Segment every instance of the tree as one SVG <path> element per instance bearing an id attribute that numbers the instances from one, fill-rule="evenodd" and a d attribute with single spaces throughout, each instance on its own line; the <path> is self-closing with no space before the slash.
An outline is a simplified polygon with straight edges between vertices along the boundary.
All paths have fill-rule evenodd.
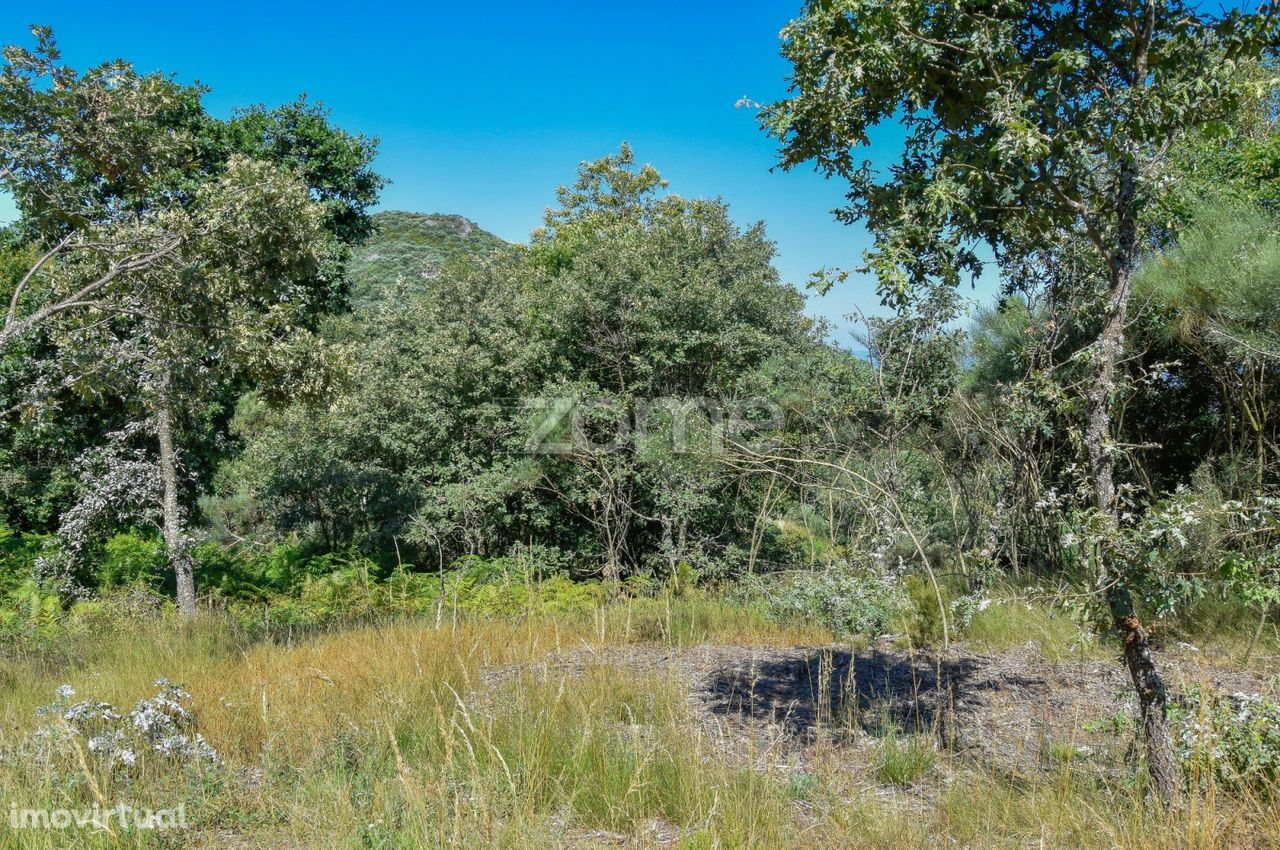
<path id="1" fill-rule="evenodd" d="M 281 351 L 302 322 L 307 303 L 305 283 L 323 256 L 324 244 L 320 210 L 299 181 L 269 164 L 235 157 L 219 179 L 201 188 L 169 229 L 183 234 L 183 247 L 172 262 L 138 275 L 116 322 L 93 321 L 67 329 L 65 348 L 76 352 L 91 349 L 94 362 L 107 369 L 105 379 L 114 389 L 137 398 L 154 429 L 160 470 L 162 531 L 175 575 L 179 608 L 187 614 L 195 611 L 195 590 L 187 524 L 184 517 L 177 435 L 179 418 L 191 408 L 214 395 L 219 385 L 237 374 L 271 375 L 281 371 Z"/>
<path id="2" fill-rule="evenodd" d="M 566 551 L 579 572 L 617 578 L 652 567 L 662 571 L 722 549 L 742 532 L 737 523 L 757 515 L 735 481 L 710 449 L 715 439 L 702 399 L 727 407 L 752 396 L 780 397 L 795 384 L 775 385 L 778 364 L 837 357 L 819 338 L 797 291 L 778 282 L 762 227 L 737 227 L 720 201 L 686 199 L 664 192 L 660 176 L 624 151 L 584 165 L 529 244 L 447 264 L 431 279 L 393 292 L 366 311 L 327 322 L 320 333 L 347 353 L 343 379 L 333 393 L 314 405 L 297 405 L 240 418 L 246 451 L 219 474 L 220 502 L 208 504 L 232 522 L 242 516 L 241 536 L 294 532 L 323 539 L 325 545 L 389 550 L 407 540 L 436 563 L 466 554 L 493 556 L 532 542 Z M 683 407 L 689 419 L 684 452 L 675 449 L 673 412 Z M 538 434 L 552 412 L 540 400 L 565 413 L 552 434 Z M 573 441 L 574 419 L 588 440 Z M 566 450 L 544 450 L 541 438 Z"/>
<path id="3" fill-rule="evenodd" d="M 1179 236 L 1177 245 L 1143 267 L 1135 281 L 1135 290 L 1148 306 L 1142 330 L 1157 341 L 1176 346 L 1182 369 L 1197 367 L 1210 378 L 1202 383 L 1219 390 L 1210 397 L 1218 412 L 1218 427 L 1239 482 L 1256 495 L 1262 495 L 1269 467 L 1274 467 L 1277 451 L 1274 441 L 1277 397 L 1274 388 L 1280 356 L 1280 237 L 1276 221 L 1255 207 L 1238 203 L 1200 207 L 1194 223 Z M 1238 486 L 1232 488 L 1232 497 L 1244 497 Z"/>
<path id="4" fill-rule="evenodd" d="M 1014 275 L 1061 233 L 1085 233 L 1090 251 L 1084 273 L 1072 285 L 1098 295 L 1099 329 L 1091 349 L 1092 374 L 1084 398 L 1087 414 L 1083 437 L 1100 534 L 1099 585 L 1123 643 L 1125 660 L 1139 699 L 1148 766 L 1156 790 L 1166 802 L 1177 798 L 1179 786 L 1166 716 L 1166 692 L 1129 594 L 1125 565 L 1110 540 L 1120 528 L 1112 411 L 1135 270 L 1153 235 L 1144 232 L 1144 214 L 1170 190 L 1170 149 L 1187 133 L 1221 122 L 1255 85 L 1237 72 L 1277 43 L 1277 9 L 1269 2 L 1252 14 L 1235 10 L 1214 17 L 1185 2 L 1053 3 L 1046 0 L 948 4 L 905 0 L 814 0 L 783 33 L 783 55 L 792 63 L 791 96 L 764 109 L 762 123 L 781 143 L 781 165 L 787 169 L 807 162 L 850 185 L 846 220 L 864 220 L 876 239 L 866 266 L 879 275 L 881 294 L 889 303 L 906 304 L 920 288 L 958 283 L 964 272 L 981 270 L 976 245 L 989 244 L 1003 270 Z M 854 157 L 873 127 L 896 118 L 907 128 L 902 157 L 885 178 Z"/>
<path id="5" fill-rule="evenodd" d="M 959 372 L 962 333 L 944 328 L 958 314 L 955 292 L 947 288 L 931 292 L 928 297 L 892 316 L 863 318 L 865 330 L 859 337 L 868 354 L 872 394 L 866 407 L 857 414 L 884 450 L 885 460 L 882 481 L 884 488 L 892 492 L 900 491 L 899 454 L 908 435 L 920 431 L 937 416 L 949 397 Z M 898 519 L 891 505 L 886 502 L 881 506 L 881 530 L 884 550 L 897 532 Z M 945 634 L 945 616 L 943 612 L 942 619 Z"/>
<path id="6" fill-rule="evenodd" d="M 221 123 L 203 112 L 201 87 L 181 85 L 160 74 L 140 75 L 124 62 L 112 62 L 81 73 L 61 64 L 50 30 L 35 27 L 36 49 L 7 46 L 0 86 L 0 183 L 14 195 L 21 213 L 17 238 L 37 247 L 27 269 L 13 285 L 0 338 L 0 353 L 19 342 L 38 339 L 58 380 L 28 386 L 18 407 L 37 410 L 62 390 L 89 397 L 125 400 L 125 418 L 144 418 L 147 428 L 123 428 L 126 443 L 151 434 L 158 456 L 158 515 L 177 581 L 179 605 L 186 612 L 194 611 L 194 587 L 185 521 L 179 438 L 183 417 L 246 381 L 266 377 L 275 388 L 298 348 L 297 335 L 318 313 L 345 304 L 342 270 L 350 242 L 368 231 L 367 209 L 382 181 L 369 170 L 374 145 L 329 126 L 323 108 L 302 102 L 273 111 L 255 107 Z M 68 531 L 89 529 L 84 509 L 62 524 Z M 111 514 L 125 505 L 96 497 L 87 503 Z"/>
<path id="7" fill-rule="evenodd" d="M 128 285 L 133 275 L 165 261 L 180 247 L 179 236 L 160 227 L 155 213 L 176 200 L 187 155 L 201 120 L 200 89 L 180 85 L 161 75 L 138 75 L 119 60 L 81 73 L 58 63 L 60 55 L 49 29 L 36 27 L 36 50 L 5 46 L 5 65 L 0 75 L 0 185 L 13 196 L 22 215 L 23 236 L 39 248 L 27 270 L 12 288 L 0 334 L 0 350 L 61 315 L 101 308 L 101 295 Z"/>
<path id="8" fill-rule="evenodd" d="M 314 311 L 342 312 L 350 307 L 351 295 L 347 269 L 353 247 L 361 243 L 373 232 L 373 219 L 369 212 L 386 181 L 372 169 L 378 141 L 349 133 L 331 123 L 326 107 L 303 96 L 296 101 L 269 109 L 259 105 L 237 111 L 227 122 L 213 121 L 207 133 L 211 140 L 203 144 L 217 166 L 236 154 L 275 165 L 294 175 L 309 191 L 312 199 L 319 207 L 326 244 L 325 258 L 312 279 L 310 297 Z"/>

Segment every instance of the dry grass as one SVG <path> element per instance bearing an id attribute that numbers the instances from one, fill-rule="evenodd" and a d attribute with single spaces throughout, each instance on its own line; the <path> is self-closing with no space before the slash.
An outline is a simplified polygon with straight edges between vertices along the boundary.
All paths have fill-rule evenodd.
<path id="1" fill-rule="evenodd" d="M 774 627 L 756 615 L 706 600 L 618 605 L 576 622 L 399 623 L 320 635 L 291 645 L 246 645 L 222 622 L 142 624 L 88 643 L 72 665 L 54 670 L 31 658 L 7 663 L 0 735 L 0 793 L 19 806 L 87 806 L 97 799 L 163 807 L 184 800 L 191 829 L 183 833 L 16 830 L 0 819 L 0 847 L 595 847 L 1127 847 L 1138 848 L 1280 846 L 1280 835 L 1267 801 L 1208 793 L 1172 814 L 1144 803 L 1142 789 L 1070 758 L 1033 777 L 1006 777 L 950 752 L 911 761 L 908 778 L 878 776 L 873 761 L 859 771 L 830 744 L 801 775 L 762 759 L 738 759 L 691 717 L 684 678 L 597 665 L 578 675 L 517 675 L 486 686 L 484 669 L 531 663 L 550 652 L 652 639 L 673 646 L 702 641 L 784 646 L 823 637 L 812 630 Z M 129 780 L 86 763 L 48 758 L 30 747 L 36 711 L 62 682 L 128 709 L 160 674 L 188 684 L 204 734 L 225 759 L 225 768 L 197 773 L 154 762 Z"/>

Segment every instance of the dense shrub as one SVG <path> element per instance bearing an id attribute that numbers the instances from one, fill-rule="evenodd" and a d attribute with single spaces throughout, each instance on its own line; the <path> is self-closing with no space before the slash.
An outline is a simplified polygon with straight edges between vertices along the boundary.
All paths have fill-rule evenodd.
<path id="1" fill-rule="evenodd" d="M 605 600 L 608 591 L 598 582 L 578 582 L 562 574 L 543 575 L 524 558 L 463 558 L 441 573 L 419 572 L 400 566 L 385 578 L 379 578 L 377 565 L 367 558 L 349 557 L 340 561 L 341 567 L 315 575 L 315 560 L 308 564 L 305 577 L 293 593 L 271 595 L 264 600 L 265 609 L 239 605 L 246 620 L 261 621 L 268 627 L 306 628 L 344 621 L 396 616 L 430 615 L 455 619 L 587 614 Z"/>
<path id="2" fill-rule="evenodd" d="M 898 631 L 914 645 L 932 645 L 942 641 L 944 610 L 939 603 L 939 590 L 942 595 L 941 604 L 947 608 L 951 607 L 953 594 L 945 583 L 935 590 L 933 583 L 923 577 L 911 575 L 903 581 L 906 600 L 897 623 Z"/>
<path id="3" fill-rule="evenodd" d="M 815 623 L 841 636 L 875 637 L 891 631 L 897 627 L 911 603 L 899 576 L 869 568 L 860 570 L 842 566 L 814 572 L 798 572 L 772 582 L 765 590 L 769 613 L 778 620 L 801 620 Z"/>
<path id="4" fill-rule="evenodd" d="M 0 612 L 0 632 L 8 642 L 19 643 L 50 640 L 56 636 L 63 613 L 61 603 L 57 595 L 44 589 L 33 578 L 28 580 L 7 594 Z"/>
<path id="5" fill-rule="evenodd" d="M 1201 687 L 1192 687 L 1173 713 L 1178 733 L 1176 741 L 1177 753 L 1185 775 L 1190 781 L 1204 784 L 1211 780 L 1228 789 L 1273 789 L 1280 774 L 1280 702 L 1262 695 L 1239 693 L 1228 695 L 1217 694 Z"/>
<path id="6" fill-rule="evenodd" d="M 157 535 L 145 536 L 133 531 L 117 533 L 105 542 L 95 573 L 99 587 L 111 588 L 141 581 L 159 583 L 168 566 L 168 560 L 162 539 Z"/>
<path id="7" fill-rule="evenodd" d="M 0 597 L 8 595 L 31 578 L 34 566 L 48 539 L 45 535 L 16 533 L 7 525 L 0 523 Z"/>

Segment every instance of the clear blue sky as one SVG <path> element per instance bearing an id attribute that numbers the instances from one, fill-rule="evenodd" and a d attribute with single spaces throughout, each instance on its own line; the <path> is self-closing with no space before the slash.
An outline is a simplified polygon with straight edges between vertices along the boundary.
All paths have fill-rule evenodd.
<path id="1" fill-rule="evenodd" d="M 213 87 L 205 103 L 214 114 L 225 115 L 235 106 L 283 103 L 304 92 L 330 106 L 339 126 L 380 138 L 379 171 L 393 181 L 382 195 L 381 208 L 459 213 L 508 240 L 523 241 L 554 198 L 555 187 L 572 180 L 578 162 L 614 151 L 624 139 L 668 178 L 674 191 L 687 196 L 723 196 L 739 223 L 763 219 L 778 248 L 777 266 L 785 281 L 801 284 L 819 267 L 854 266 L 869 239 L 863 230 L 834 223 L 830 211 L 842 202 L 841 186 L 810 172 L 771 172 L 776 146 L 756 127 L 752 111 L 734 107 L 743 95 L 763 103 L 783 94 L 788 67 L 778 54 L 778 30 L 799 11 L 800 0 L 619 4 L 598 1 L 545 3 L 312 3 L 293 6 L 263 3 L 104 3 L 8 4 L 0 14 L 2 41 L 30 44 L 29 23 L 52 25 L 67 62 L 79 67 L 121 56 L 143 71 L 161 70 Z M 855 279 L 826 298 L 810 298 L 810 311 L 838 320 L 855 306 L 870 310 L 878 303 L 870 281 Z M 873 161 L 892 159 L 898 144 L 892 127 L 872 154 Z"/>

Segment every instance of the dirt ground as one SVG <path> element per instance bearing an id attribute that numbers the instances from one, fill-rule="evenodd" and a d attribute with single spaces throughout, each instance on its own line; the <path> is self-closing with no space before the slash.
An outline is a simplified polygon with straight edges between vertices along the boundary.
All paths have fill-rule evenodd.
<path id="1" fill-rule="evenodd" d="M 594 668 L 607 667 L 638 678 L 670 681 L 685 692 L 691 719 L 704 741 L 732 764 L 797 780 L 833 770 L 846 779 L 836 797 L 846 803 L 866 794 L 895 809 L 924 815 L 948 787 L 960 787 L 978 771 L 1016 784 L 1061 767 L 1061 753 L 1086 748 L 1080 768 L 1131 776 L 1133 751 L 1125 736 L 1095 728 L 1095 722 L 1130 712 L 1128 677 L 1118 661 L 1092 659 L 1055 663 L 1044 659 L 1034 646 L 989 655 L 958 647 L 945 653 L 911 652 L 886 644 L 860 649 L 837 645 L 783 648 L 707 645 L 678 648 L 652 645 L 590 646 L 550 653 L 535 663 L 488 668 L 471 698 L 482 707 L 528 677 L 552 683 L 579 678 Z M 1280 678 L 1265 681 L 1222 668 L 1196 649 L 1163 652 L 1158 660 L 1176 699 L 1188 686 L 1205 685 L 1224 693 L 1276 693 Z M 921 780 L 906 787 L 885 786 L 875 775 L 880 741 L 887 727 L 936 737 L 942 758 Z M 629 834 L 574 827 L 557 814 L 549 819 L 557 842 L 565 848 L 670 848 L 685 837 L 686 829 L 656 818 Z M 817 804 L 797 795 L 797 827 L 801 832 L 820 821 Z M 229 848 L 265 845 L 243 843 L 231 832 L 218 835 L 210 845 Z M 293 846 L 283 837 L 277 847 Z"/>
<path id="2" fill-rule="evenodd" d="M 1132 712 L 1128 676 L 1118 661 L 1088 660 L 1049 662 L 1032 647 L 991 655 L 956 648 L 944 653 L 911 652 L 885 645 L 856 650 L 840 645 L 785 648 L 704 645 L 685 648 L 635 645 L 558 651 L 532 666 L 493 668 L 484 675 L 490 687 L 523 674 L 553 680 L 581 675 L 589 667 L 601 665 L 684 683 L 692 717 L 735 760 L 750 760 L 755 768 L 807 772 L 816 758 L 834 759 L 865 768 L 869 753 L 886 729 L 937 736 L 940 747 L 969 763 L 1016 778 L 1053 767 L 1052 760 L 1079 748 L 1098 757 L 1093 762 L 1122 768 L 1129 752 L 1125 737 L 1105 730 L 1106 721 Z M 1175 702 L 1188 686 L 1203 685 L 1224 693 L 1273 693 L 1277 685 L 1221 668 L 1193 649 L 1162 653 L 1160 659 Z"/>

